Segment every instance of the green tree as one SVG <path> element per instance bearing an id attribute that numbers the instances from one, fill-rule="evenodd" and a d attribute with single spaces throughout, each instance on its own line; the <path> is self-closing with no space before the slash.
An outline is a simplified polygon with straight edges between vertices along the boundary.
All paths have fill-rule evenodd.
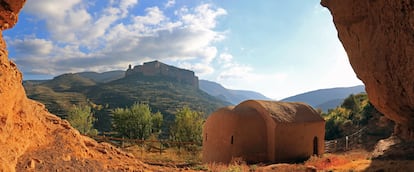
<path id="1" fill-rule="evenodd" d="M 69 110 L 67 119 L 72 126 L 77 129 L 80 133 L 85 134 L 95 135 L 97 134 L 97 130 L 93 128 L 93 124 L 95 120 L 92 113 L 91 108 L 90 106 L 79 106 L 73 105 Z"/>
<path id="2" fill-rule="evenodd" d="M 368 122 L 373 116 L 373 114 L 381 114 L 368 100 L 366 101 L 365 101 L 362 107 L 361 112 L 359 117 L 358 115 L 359 123 L 362 125 L 366 125 Z"/>
<path id="3" fill-rule="evenodd" d="M 112 116 L 113 130 L 117 132 L 121 136 L 126 137 L 132 139 L 147 139 L 154 131 L 158 133 L 160 130 L 163 119 L 162 114 L 158 112 L 154 114 L 151 111 L 149 105 L 136 103 L 129 108 L 117 108 L 112 111 Z"/>
<path id="4" fill-rule="evenodd" d="M 326 121 L 325 126 L 326 131 L 325 135 L 325 139 L 329 140 L 337 138 L 342 137 L 344 133 L 343 132 L 346 126 L 350 126 L 348 125 L 353 122 L 349 119 L 351 114 L 351 110 L 342 107 L 338 107 L 336 108 L 331 110 L 330 109 L 328 113 L 323 115 Z"/>
<path id="5" fill-rule="evenodd" d="M 381 115 L 372 105 L 369 101 L 367 95 L 363 93 L 359 94 L 351 95 L 344 99 L 344 102 L 338 107 L 334 109 L 330 109 L 327 113 L 322 114 L 326 122 L 325 126 L 326 130 L 325 139 L 329 140 L 338 138 L 350 133 L 348 132 L 352 132 L 352 128 L 360 128 L 368 124 L 368 122 L 373 116 L 373 114 Z"/>
<path id="6" fill-rule="evenodd" d="M 358 112 L 359 110 L 359 100 L 358 102 L 357 97 L 352 94 L 351 95 L 344 99 L 343 103 L 342 103 L 341 107 L 351 110 L 354 112 Z"/>
<path id="7" fill-rule="evenodd" d="M 192 111 L 189 107 L 183 107 L 183 108 L 176 111 L 174 124 L 171 129 L 171 136 L 173 140 L 181 142 L 194 142 L 198 144 L 199 145 L 201 145 L 202 141 L 202 126 L 204 122 L 203 118 L 202 113 L 196 111 Z"/>
<path id="8" fill-rule="evenodd" d="M 161 113 L 159 112 L 158 112 L 154 114 L 153 115 L 151 119 L 152 121 L 152 132 L 155 133 L 159 133 L 157 134 L 161 133 L 161 129 L 163 121 L 163 117 Z"/>

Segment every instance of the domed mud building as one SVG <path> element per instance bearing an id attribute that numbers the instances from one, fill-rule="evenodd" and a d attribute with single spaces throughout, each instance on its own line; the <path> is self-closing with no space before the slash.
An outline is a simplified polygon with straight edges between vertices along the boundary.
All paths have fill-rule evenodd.
<path id="1" fill-rule="evenodd" d="M 210 115 L 204 125 L 203 132 L 203 155 L 202 159 L 204 163 L 216 162 L 229 163 L 234 158 L 241 158 L 247 162 L 292 162 L 304 160 L 313 155 L 322 155 L 324 150 L 325 120 L 311 107 L 303 103 L 280 102 L 275 101 L 247 100 L 234 107 L 227 107 L 219 109 Z"/>

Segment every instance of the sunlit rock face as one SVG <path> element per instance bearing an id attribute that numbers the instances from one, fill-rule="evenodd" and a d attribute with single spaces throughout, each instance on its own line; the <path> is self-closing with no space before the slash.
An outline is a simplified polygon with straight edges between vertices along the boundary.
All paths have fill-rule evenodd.
<path id="1" fill-rule="evenodd" d="M 80 135 L 78 131 L 71 127 L 67 121 L 63 120 L 48 112 L 43 105 L 27 98 L 22 85 L 22 74 L 13 62 L 8 60 L 8 55 L 5 42 L 1 35 L 3 30 L 13 27 L 17 21 L 17 16 L 24 4 L 26 0 L 0 0 L 0 171 L 142 171 L 148 168 L 146 165 L 138 161 L 132 156 L 123 152 L 108 144 L 100 144 L 90 138 Z"/>
<path id="2" fill-rule="evenodd" d="M 333 17 L 333 20 L 338 31 L 338 35 L 348 55 L 351 64 L 358 77 L 364 82 L 370 100 L 376 108 L 398 124 L 395 129 L 395 133 L 407 139 L 414 138 L 413 128 L 414 130 L 414 1 L 410 0 L 322 0 L 321 4 L 329 9 Z"/>
<path id="3" fill-rule="evenodd" d="M 4 40 L 2 36 L 2 31 L 9 28 L 13 27 L 16 23 L 18 19 L 18 14 L 21 9 L 26 1 L 27 0 L 0 0 L 0 48 L 2 52 L 1 56 L 0 57 L 0 63 L 3 63 L 7 61 L 7 52 L 4 52 L 6 48 L 6 45 Z"/>

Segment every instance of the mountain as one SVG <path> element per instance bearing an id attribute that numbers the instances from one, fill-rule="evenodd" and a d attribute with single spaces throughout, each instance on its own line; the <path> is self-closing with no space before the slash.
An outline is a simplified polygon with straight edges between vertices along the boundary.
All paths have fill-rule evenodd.
<path id="1" fill-rule="evenodd" d="M 45 104 L 49 111 L 63 118 L 65 118 L 68 111 L 73 104 L 95 104 L 102 105 L 103 109 L 97 110 L 94 116 L 98 118 L 95 127 L 101 131 L 109 131 L 110 127 L 110 111 L 116 108 L 131 106 L 134 102 L 147 103 L 154 112 L 160 111 L 164 116 L 165 128 L 173 121 L 174 117 L 173 115 L 177 109 L 187 106 L 194 110 L 202 112 L 207 115 L 220 107 L 231 105 L 230 103 L 221 100 L 206 93 L 199 89 L 194 87 L 194 84 L 186 81 L 191 81 L 198 80 L 198 77 L 189 75 L 187 70 L 176 68 L 172 68 L 160 62 L 155 62 L 156 66 L 153 62 L 146 64 L 151 66 L 146 66 L 146 73 L 135 71 L 119 79 L 113 80 L 122 72 L 98 73 L 89 72 L 85 73 L 64 74 L 47 81 L 24 81 L 24 86 L 29 98 L 37 100 Z M 179 70 L 185 75 L 172 75 L 163 71 Z M 113 76 L 113 78 L 106 76 Z"/>
<path id="2" fill-rule="evenodd" d="M 230 92 L 234 94 L 242 96 L 248 99 L 252 99 L 265 100 L 272 100 L 272 99 L 267 97 L 260 93 L 254 91 L 242 90 L 233 90 L 229 89 Z"/>
<path id="3" fill-rule="evenodd" d="M 56 77 L 51 80 L 47 81 L 44 82 L 39 85 L 42 85 L 48 87 L 56 91 L 68 91 L 72 89 L 80 88 L 85 87 L 96 85 L 95 81 L 91 80 L 93 79 L 85 78 L 77 74 L 73 74 L 69 73 L 71 74 L 64 74 Z"/>
<path id="4" fill-rule="evenodd" d="M 326 112 L 328 109 L 332 109 L 338 106 L 342 103 L 343 103 L 344 99 L 345 98 L 340 98 L 336 99 L 333 99 L 328 101 L 321 104 L 316 105 L 316 106 L 314 107 L 319 108 Z"/>
<path id="5" fill-rule="evenodd" d="M 88 78 L 95 81 L 96 82 L 101 83 L 105 83 L 113 81 L 119 79 L 123 78 L 125 75 L 125 71 L 118 70 L 114 71 L 110 71 L 101 73 L 93 72 L 85 72 L 75 73 L 85 78 Z"/>
<path id="6" fill-rule="evenodd" d="M 206 80 L 201 80 L 200 79 L 199 84 L 200 89 L 211 95 L 216 97 L 225 101 L 227 101 L 233 104 L 238 104 L 244 100 L 253 99 L 267 100 L 271 100 L 271 99 L 259 93 L 253 91 L 239 90 L 234 90 L 228 89 L 219 84 L 218 83 Z"/>
<path id="7" fill-rule="evenodd" d="M 357 85 L 359 86 L 349 87 L 342 87 L 325 89 L 321 89 L 304 93 L 289 97 L 281 100 L 281 101 L 294 102 L 303 102 L 307 103 L 315 108 L 320 108 L 324 111 L 334 108 L 341 104 L 345 98 L 351 94 L 357 94 L 363 92 L 365 92 L 365 86 L 361 85 Z"/>

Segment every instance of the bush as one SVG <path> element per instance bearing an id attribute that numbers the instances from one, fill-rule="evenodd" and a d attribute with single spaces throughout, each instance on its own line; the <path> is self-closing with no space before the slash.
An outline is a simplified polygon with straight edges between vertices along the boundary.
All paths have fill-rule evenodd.
<path id="1" fill-rule="evenodd" d="M 193 111 L 188 107 L 184 107 L 181 109 L 177 110 L 174 123 L 170 131 L 171 131 L 171 137 L 174 141 L 183 142 L 193 142 L 200 146 L 201 146 L 202 140 L 202 126 L 204 121 L 203 116 L 200 112 Z"/>
<path id="2" fill-rule="evenodd" d="M 128 138 L 133 139 L 147 139 L 150 135 L 154 133 L 159 134 L 161 129 L 161 126 L 163 119 L 161 112 L 153 113 L 152 114 L 148 104 L 141 104 L 135 103 L 129 108 L 117 108 L 112 111 L 112 116 L 113 130 L 117 132 L 119 136 Z"/>
<path id="3" fill-rule="evenodd" d="M 375 113 L 380 114 L 372 105 L 369 101 L 367 95 L 364 93 L 360 93 L 362 94 L 351 95 L 345 99 L 343 103 L 338 108 L 328 110 L 328 113 L 321 113 L 326 122 L 325 127 L 326 132 L 325 137 L 326 140 L 330 140 L 342 137 L 346 134 L 346 131 L 353 126 L 362 127 L 368 124 L 369 119 L 371 119 Z"/>
<path id="4" fill-rule="evenodd" d="M 93 124 L 95 120 L 91 111 L 91 107 L 89 106 L 79 106 L 73 105 L 69 110 L 67 119 L 70 124 L 75 128 L 82 134 L 96 135 L 98 132 L 97 130 L 93 128 Z"/>

